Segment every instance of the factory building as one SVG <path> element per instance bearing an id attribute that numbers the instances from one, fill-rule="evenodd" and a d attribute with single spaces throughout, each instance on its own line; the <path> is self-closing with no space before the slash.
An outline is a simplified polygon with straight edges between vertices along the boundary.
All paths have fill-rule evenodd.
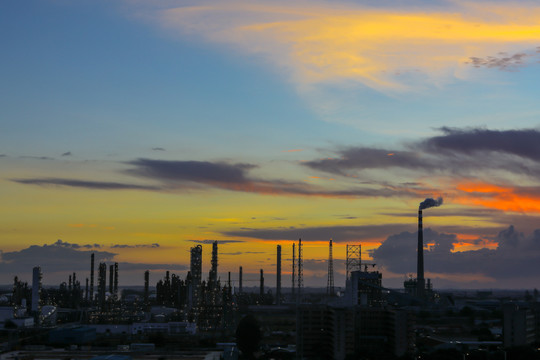
<path id="1" fill-rule="evenodd" d="M 390 355 L 399 356 L 413 352 L 415 337 L 413 325 L 414 320 L 411 314 L 404 310 L 392 309 L 380 307 L 376 308 L 359 306 L 337 307 L 325 305 L 302 305 L 299 310 L 299 338 L 303 342 L 296 346 L 303 352 L 299 355 L 303 358 L 319 358 L 339 360 L 355 355 L 377 354 L 382 355 L 385 351 Z"/>
<path id="2" fill-rule="evenodd" d="M 347 282 L 346 286 L 346 301 L 349 306 L 359 305 L 373 307 L 383 305 L 382 282 L 382 274 L 378 271 L 356 270 L 358 271 L 352 271 L 350 278 Z"/>
<path id="3" fill-rule="evenodd" d="M 520 305 L 513 303 L 509 303 L 503 305 L 503 343 L 505 347 L 529 345 L 536 341 L 535 326 L 536 328 L 535 319 L 535 314 L 529 307 Z"/>

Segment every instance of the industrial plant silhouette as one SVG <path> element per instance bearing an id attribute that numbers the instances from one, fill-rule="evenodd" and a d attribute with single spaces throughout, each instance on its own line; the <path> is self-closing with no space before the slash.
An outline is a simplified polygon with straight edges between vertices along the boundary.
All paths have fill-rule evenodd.
<path id="1" fill-rule="evenodd" d="M 417 274 L 406 279 L 401 290 L 383 287 L 383 276 L 374 263 L 363 261 L 361 244 L 346 244 L 346 251 L 344 291 L 336 289 L 334 281 L 333 239 L 328 241 L 327 278 L 326 289 L 304 288 L 304 247 L 302 239 L 289 243 L 293 254 L 288 265 L 282 262 L 282 244 L 276 245 L 275 288 L 265 286 L 264 271 L 260 268 L 259 287 L 245 286 L 243 268 L 240 264 L 234 284 L 230 272 L 224 281 L 219 276 L 219 242 L 211 243 L 210 268 L 207 276 L 203 275 L 203 245 L 191 246 L 189 269 L 184 277 L 168 272 L 155 284 L 150 284 L 150 270 L 141 273 L 141 287 L 120 287 L 122 270 L 118 264 L 95 263 L 95 253 L 90 254 L 89 274 L 83 287 L 76 273 L 69 274 L 68 281 L 57 287 L 43 287 L 41 267 L 34 266 L 31 286 L 15 277 L 12 289 L 6 295 L 1 312 L 5 335 L 4 351 L 22 351 L 27 358 L 39 358 L 55 347 L 64 347 L 68 350 L 63 358 L 99 358 L 104 352 L 113 358 L 145 358 L 141 353 L 178 358 L 190 352 L 202 357 L 217 354 L 224 359 L 252 358 L 271 359 L 325 359 L 436 358 L 442 354 L 466 357 L 481 353 L 493 359 L 512 353 L 516 346 L 526 346 L 537 341 L 540 328 L 540 305 L 537 292 L 524 299 L 486 292 L 473 296 L 435 290 L 430 278 L 425 280 L 423 226 L 423 210 L 442 205 L 442 199 L 427 199 L 419 204 L 418 215 Z M 282 269 L 290 265 L 290 287 L 282 285 Z M 482 319 L 481 326 L 475 323 L 475 319 Z"/>

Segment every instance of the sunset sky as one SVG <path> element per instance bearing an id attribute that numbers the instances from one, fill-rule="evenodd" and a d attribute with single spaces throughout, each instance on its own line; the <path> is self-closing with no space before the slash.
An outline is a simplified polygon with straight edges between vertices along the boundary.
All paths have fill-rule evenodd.
<path id="1" fill-rule="evenodd" d="M 184 278 L 189 266 L 189 248 L 203 243 L 203 272 L 209 271 L 211 242 L 219 240 L 219 271 L 222 280 L 243 265 L 247 286 L 257 285 L 259 269 L 265 270 L 267 286 L 275 286 L 276 244 L 283 247 L 284 286 L 290 286 L 291 244 L 303 238 L 306 286 L 326 286 L 328 240 L 334 239 L 335 286 L 344 286 L 345 244 L 362 244 L 363 258 L 380 269 L 385 287 L 401 287 L 407 274 L 416 272 L 417 205 L 427 197 L 443 197 L 444 205 L 424 211 L 426 277 L 431 278 L 435 288 L 540 288 L 540 4 L 523 1 L 408 1 L 150 0 L 0 1 L 0 284 L 10 284 L 15 275 L 30 282 L 32 266 L 42 266 L 45 284 L 58 284 L 75 271 L 79 280 L 89 276 L 90 253 L 94 252 L 98 261 L 119 262 L 121 285 L 143 285 L 143 271 L 149 269 L 154 283 L 169 270 Z"/>

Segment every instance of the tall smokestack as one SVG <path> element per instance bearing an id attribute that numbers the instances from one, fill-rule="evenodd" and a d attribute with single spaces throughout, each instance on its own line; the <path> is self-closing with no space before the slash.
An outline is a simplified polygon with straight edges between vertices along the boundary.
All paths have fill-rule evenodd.
<path id="1" fill-rule="evenodd" d="M 116 261 L 114 264 L 114 285 L 113 292 L 115 296 L 118 296 L 118 264 Z"/>
<path id="2" fill-rule="evenodd" d="M 41 293 L 42 283 L 41 285 L 42 278 L 42 274 L 40 266 L 33 268 L 32 285 L 32 302 L 31 309 L 35 316 L 36 315 L 39 321 L 39 312 L 41 308 Z"/>
<path id="3" fill-rule="evenodd" d="M 239 293 L 242 293 L 243 291 L 243 269 L 241 265 L 239 268 Z"/>
<path id="4" fill-rule="evenodd" d="M 106 285 L 107 267 L 106 263 L 101 263 L 99 264 L 98 273 L 98 303 L 101 309 L 103 310 L 105 302 L 106 296 Z"/>
<path id="5" fill-rule="evenodd" d="M 264 276 L 263 269 L 260 269 L 260 295 L 261 301 L 264 295 Z"/>
<path id="6" fill-rule="evenodd" d="M 93 252 L 91 255 L 91 264 L 90 283 L 90 302 L 93 302 L 94 298 L 94 268 L 95 256 Z"/>
<path id="7" fill-rule="evenodd" d="M 210 285 L 212 289 L 215 289 L 217 284 L 218 261 L 218 242 L 214 241 L 212 245 L 211 269 L 210 272 Z"/>
<path id="8" fill-rule="evenodd" d="M 148 306 L 149 302 L 149 270 L 146 270 L 144 274 L 144 303 L 145 307 Z"/>
<path id="9" fill-rule="evenodd" d="M 421 208 L 418 212 L 418 237 L 417 260 L 417 297 L 423 297 L 424 293 L 425 285 L 424 272 L 423 249 L 423 235 L 422 212 Z"/>
<path id="10" fill-rule="evenodd" d="M 298 244 L 298 256 L 297 271 L 298 275 L 297 277 L 298 297 L 302 296 L 303 288 L 304 284 L 303 283 L 303 250 L 301 238 L 300 237 Z"/>
<path id="11" fill-rule="evenodd" d="M 277 251 L 276 272 L 276 305 L 280 305 L 281 295 L 281 245 L 277 245 Z"/>
<path id="12" fill-rule="evenodd" d="M 424 297 L 425 289 L 424 267 L 423 248 L 423 225 L 422 210 L 425 209 L 442 205 L 443 201 L 442 197 L 437 198 L 439 199 L 427 198 L 422 202 L 420 203 L 418 213 L 418 237 L 417 260 L 417 297 Z"/>
<path id="13" fill-rule="evenodd" d="M 294 298 L 295 292 L 295 288 L 296 270 L 296 258 L 295 247 L 295 243 L 293 243 L 292 246 L 292 284 L 291 291 Z"/>

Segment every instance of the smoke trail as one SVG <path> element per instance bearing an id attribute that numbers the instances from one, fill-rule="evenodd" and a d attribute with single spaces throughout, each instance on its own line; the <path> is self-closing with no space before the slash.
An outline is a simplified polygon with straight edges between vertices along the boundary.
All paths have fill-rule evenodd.
<path id="1" fill-rule="evenodd" d="M 443 198 L 441 197 L 437 198 L 439 199 L 428 198 L 421 202 L 419 206 L 419 210 L 428 209 L 426 208 L 436 207 L 442 205 L 443 201 Z"/>

